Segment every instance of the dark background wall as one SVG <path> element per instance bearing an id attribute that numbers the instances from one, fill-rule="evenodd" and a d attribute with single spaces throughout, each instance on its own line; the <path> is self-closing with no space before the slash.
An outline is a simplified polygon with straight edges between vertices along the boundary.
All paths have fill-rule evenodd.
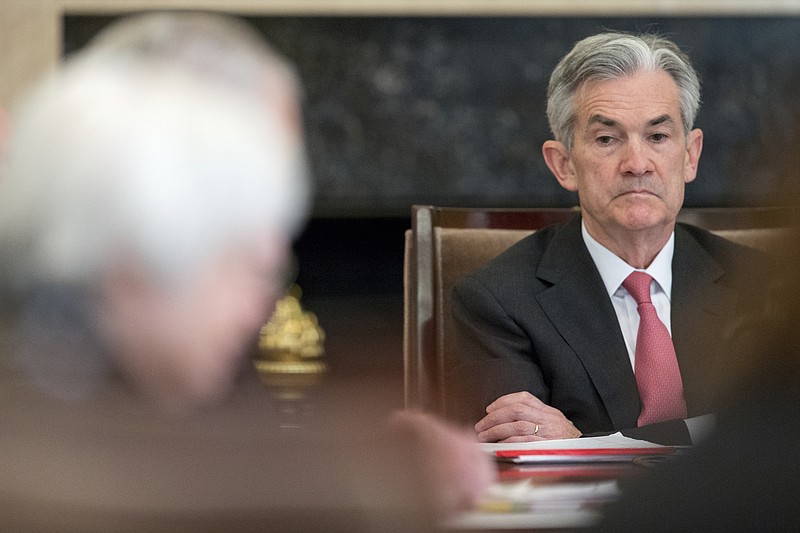
<path id="1" fill-rule="evenodd" d="M 315 17 L 258 16 L 246 18 L 297 65 L 306 90 L 305 123 L 316 190 L 315 213 L 296 247 L 299 263 L 299 280 L 309 296 L 376 294 L 399 295 L 401 287 L 402 238 L 412 203 L 433 203 L 453 205 L 556 206 L 576 204 L 576 197 L 559 188 L 541 160 L 539 146 L 550 134 L 545 118 L 545 86 L 552 67 L 577 39 L 604 29 L 656 31 L 672 38 L 690 55 L 703 80 L 703 104 L 696 124 L 705 130 L 705 146 L 697 180 L 687 188 L 687 206 L 779 204 L 786 185 L 797 179 L 800 112 L 800 17 L 683 17 L 661 18 L 521 17 Z M 64 17 L 65 54 L 77 49 L 114 17 L 73 15 Z"/>
<path id="2" fill-rule="evenodd" d="M 793 151 L 797 127 L 800 66 L 800 18 L 476 18 L 452 17 L 448 18 L 258 18 L 252 20 L 280 50 L 296 61 L 306 83 L 308 134 L 319 185 L 318 205 L 322 212 L 405 213 L 412 202 L 470 205 L 570 205 L 577 200 L 557 185 L 540 157 L 539 146 L 550 136 L 545 117 L 546 84 L 553 67 L 575 41 L 606 28 L 631 31 L 650 30 L 670 36 L 690 55 L 702 78 L 704 103 L 697 121 L 708 139 L 700 165 L 699 180 L 687 190 L 687 205 L 773 203 L 791 168 L 780 168 L 770 155 Z"/>

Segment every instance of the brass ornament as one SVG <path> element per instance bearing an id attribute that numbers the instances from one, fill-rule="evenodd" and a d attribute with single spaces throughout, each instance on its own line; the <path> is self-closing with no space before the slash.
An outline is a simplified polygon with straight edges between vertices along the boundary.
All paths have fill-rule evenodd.
<path id="1" fill-rule="evenodd" d="M 299 286 L 293 285 L 284 297 L 277 301 L 274 313 L 268 322 L 262 326 L 259 336 L 258 351 L 253 362 L 261 380 L 268 387 L 275 398 L 281 402 L 281 408 L 285 415 L 297 415 L 303 401 L 313 387 L 317 385 L 329 368 L 323 359 L 325 334 L 314 313 L 304 310 L 300 302 L 302 292 Z"/>

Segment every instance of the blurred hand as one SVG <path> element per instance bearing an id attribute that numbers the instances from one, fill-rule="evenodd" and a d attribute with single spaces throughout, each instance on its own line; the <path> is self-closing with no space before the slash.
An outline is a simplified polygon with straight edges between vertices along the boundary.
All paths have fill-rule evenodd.
<path id="1" fill-rule="evenodd" d="M 480 449 L 473 433 L 465 429 L 457 428 L 432 415 L 413 411 L 399 411 L 394 413 L 390 421 L 392 428 L 411 438 L 415 453 L 420 460 L 422 469 L 428 482 L 436 512 L 441 516 L 451 515 L 455 512 L 473 507 L 496 478 L 496 469 L 490 457 Z"/>
<path id="2" fill-rule="evenodd" d="M 502 396 L 489 405 L 486 409 L 487 415 L 474 426 L 480 442 L 525 442 L 541 440 L 567 438 L 576 438 L 581 436 L 581 432 L 557 409 L 547 405 L 536 397 L 527 392 L 518 392 Z"/>

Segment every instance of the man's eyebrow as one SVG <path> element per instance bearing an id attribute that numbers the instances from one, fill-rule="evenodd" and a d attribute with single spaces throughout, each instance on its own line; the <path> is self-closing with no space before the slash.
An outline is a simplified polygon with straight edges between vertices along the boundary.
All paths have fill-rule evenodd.
<path id="1" fill-rule="evenodd" d="M 598 114 L 594 114 L 589 119 L 588 124 L 593 124 L 597 123 L 607 127 L 616 127 L 619 125 L 617 121 L 605 116 Z"/>
<path id="2" fill-rule="evenodd" d="M 615 120 L 600 114 L 595 114 L 590 117 L 588 123 L 591 124 L 599 124 L 608 127 L 618 127 L 619 123 Z M 675 122 L 673 118 L 668 114 L 664 114 L 648 121 L 648 126 L 656 126 L 662 124 L 674 124 Z"/>
<path id="3" fill-rule="evenodd" d="M 674 124 L 675 122 L 670 115 L 664 114 L 649 121 L 649 126 L 654 126 L 662 124 Z"/>

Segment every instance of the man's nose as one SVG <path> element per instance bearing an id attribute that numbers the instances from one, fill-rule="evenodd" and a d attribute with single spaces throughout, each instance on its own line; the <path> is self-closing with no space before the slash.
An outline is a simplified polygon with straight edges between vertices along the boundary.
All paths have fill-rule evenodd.
<path id="1" fill-rule="evenodd" d="M 625 145 L 621 163 L 621 174 L 639 177 L 652 170 L 651 165 L 651 160 L 646 146 L 642 140 L 630 140 Z"/>

